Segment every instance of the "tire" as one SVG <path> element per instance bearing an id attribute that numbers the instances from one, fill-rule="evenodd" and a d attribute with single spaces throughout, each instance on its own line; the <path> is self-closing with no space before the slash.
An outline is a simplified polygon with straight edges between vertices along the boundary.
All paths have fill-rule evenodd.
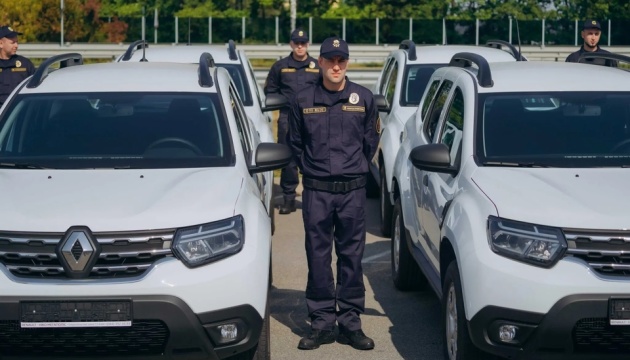
<path id="1" fill-rule="evenodd" d="M 448 267 L 444 279 L 442 297 L 442 304 L 444 324 L 444 353 L 445 359 L 450 360 L 485 359 L 492 359 L 497 358 L 489 354 L 486 354 L 475 346 L 470 339 L 464 307 L 463 296 L 461 284 L 460 275 L 456 261 L 452 261 Z"/>
<path id="2" fill-rule="evenodd" d="M 406 232 L 404 225 L 400 200 L 398 199 L 394 208 L 393 215 L 393 226 L 391 238 L 391 252 L 392 278 L 395 286 L 398 290 L 405 291 L 417 290 L 423 287 L 427 282 L 425 278 L 411 254 L 407 242 Z"/>
<path id="3" fill-rule="evenodd" d="M 380 178 L 380 197 L 379 195 L 380 205 L 379 207 L 380 211 L 380 226 L 381 232 L 383 236 L 387 237 L 391 236 L 392 220 L 392 214 L 393 208 L 390 202 L 389 198 L 389 194 L 386 183 L 384 166 L 382 163 L 379 170 Z"/>

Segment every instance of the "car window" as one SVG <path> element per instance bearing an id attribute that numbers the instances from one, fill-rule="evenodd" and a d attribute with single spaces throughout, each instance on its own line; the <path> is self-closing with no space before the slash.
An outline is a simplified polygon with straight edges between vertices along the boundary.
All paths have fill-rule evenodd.
<path id="1" fill-rule="evenodd" d="M 232 162 L 229 138 L 220 100 L 216 94 L 178 93 L 109 93 L 52 94 L 20 95 L 0 120 L 0 162 L 45 163 L 47 167 L 63 168 L 108 167 L 133 168 L 154 168 L 224 166 Z"/>
<path id="2" fill-rule="evenodd" d="M 378 85 L 378 94 L 384 95 L 385 93 L 385 87 L 387 83 L 389 76 L 390 72 L 394 62 L 393 58 L 390 58 L 385 65 L 380 79 L 380 83 Z"/>
<path id="3" fill-rule="evenodd" d="M 242 102 L 244 106 L 252 106 L 254 103 L 250 90 L 244 68 L 239 64 L 217 64 L 218 67 L 224 68 L 228 71 L 231 78 L 238 92 Z"/>
<path id="4" fill-rule="evenodd" d="M 249 131 L 248 120 L 246 115 L 243 109 L 239 106 L 239 102 L 237 92 L 230 86 L 230 97 L 232 104 L 232 108 L 236 121 L 237 129 L 239 136 L 240 143 L 246 156 L 249 156 L 253 148 L 253 142 Z"/>
<path id="5" fill-rule="evenodd" d="M 438 79 L 433 81 L 429 89 L 422 105 L 422 109 L 421 116 L 422 114 L 422 119 L 424 119 L 429 108 L 438 89 L 439 83 L 440 85 L 440 80 Z"/>
<path id="6" fill-rule="evenodd" d="M 394 94 L 396 86 L 397 81 L 398 65 L 398 61 L 393 61 L 392 69 L 388 77 L 384 96 L 386 97 L 388 103 L 391 107 L 394 103 Z"/>
<path id="7" fill-rule="evenodd" d="M 263 103 L 260 89 L 258 85 L 255 81 L 256 77 L 251 64 L 248 59 L 246 63 L 247 71 L 249 72 L 251 79 L 253 79 L 254 83 L 252 87 L 255 89 L 256 94 L 256 98 L 260 107 L 264 107 Z"/>
<path id="8" fill-rule="evenodd" d="M 562 92 L 542 93 L 486 94 L 480 97 L 481 112 L 478 116 L 481 135 L 477 137 L 477 155 L 483 160 L 494 163 L 526 164 L 530 166 L 578 167 L 630 166 L 630 92 Z"/>
<path id="9" fill-rule="evenodd" d="M 448 111 L 446 115 L 440 138 L 440 142 L 448 147 L 450 151 L 451 165 L 452 167 L 459 159 L 459 152 L 461 148 L 464 120 L 464 98 L 460 89 L 456 88 Z"/>
<path id="10" fill-rule="evenodd" d="M 427 137 L 430 142 L 433 141 L 436 130 L 440 117 L 442 111 L 447 99 L 453 84 L 450 80 L 445 80 L 440 87 L 436 96 L 431 106 L 427 116 L 423 120 L 424 125 L 423 130 Z"/>
<path id="11" fill-rule="evenodd" d="M 430 79 L 436 69 L 445 66 L 440 64 L 423 64 L 421 65 L 408 65 L 405 71 L 404 81 L 402 85 L 400 102 L 401 106 L 418 106 L 421 98 Z"/>

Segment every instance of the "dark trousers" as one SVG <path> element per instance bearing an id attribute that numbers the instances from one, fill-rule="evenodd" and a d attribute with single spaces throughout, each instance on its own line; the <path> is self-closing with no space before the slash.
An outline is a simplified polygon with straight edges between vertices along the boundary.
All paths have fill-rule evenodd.
<path id="1" fill-rule="evenodd" d="M 332 330 L 337 322 L 341 329 L 352 331 L 361 329 L 360 315 L 365 311 L 365 290 L 363 279 L 362 261 L 365 244 L 365 207 L 366 197 L 365 188 L 361 188 L 345 193 L 336 194 L 305 188 L 302 197 L 302 206 L 306 240 L 305 245 L 309 270 L 306 292 L 306 301 L 312 329 Z M 337 259 L 337 279 L 335 283 L 331 266 L 333 242 Z"/>
<path id="2" fill-rule="evenodd" d="M 291 161 L 286 167 L 282 168 L 281 172 L 280 185 L 282 189 L 285 203 L 291 200 L 295 200 L 296 194 L 296 189 L 299 183 L 298 168 L 295 162 Z M 278 122 L 277 133 L 278 143 L 288 145 L 287 137 L 289 128 L 288 123 L 288 115 L 285 113 L 281 113 Z"/>

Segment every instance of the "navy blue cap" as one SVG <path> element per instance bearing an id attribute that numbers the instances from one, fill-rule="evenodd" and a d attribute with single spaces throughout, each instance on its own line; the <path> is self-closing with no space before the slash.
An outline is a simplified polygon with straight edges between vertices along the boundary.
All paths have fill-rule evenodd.
<path id="1" fill-rule="evenodd" d="M 0 38 L 4 38 L 5 37 L 9 38 L 16 37 L 17 35 L 21 35 L 23 34 L 16 31 L 14 31 L 11 27 L 7 26 L 4 26 L 0 27 Z"/>
<path id="2" fill-rule="evenodd" d="M 601 30 L 601 25 L 598 21 L 593 19 L 588 19 L 590 20 L 586 20 L 583 25 L 583 30 L 588 29 L 596 29 Z"/>
<path id="3" fill-rule="evenodd" d="M 305 42 L 303 43 L 309 42 L 309 40 L 307 32 L 303 30 L 299 29 L 295 29 L 291 34 L 290 39 L 291 41 L 296 42 Z"/>
<path id="4" fill-rule="evenodd" d="M 340 38 L 335 36 L 336 37 L 330 37 L 324 40 L 321 45 L 320 50 L 320 56 L 325 58 L 330 59 L 336 56 L 340 56 L 345 59 L 349 59 L 349 52 L 348 45 L 346 41 Z"/>

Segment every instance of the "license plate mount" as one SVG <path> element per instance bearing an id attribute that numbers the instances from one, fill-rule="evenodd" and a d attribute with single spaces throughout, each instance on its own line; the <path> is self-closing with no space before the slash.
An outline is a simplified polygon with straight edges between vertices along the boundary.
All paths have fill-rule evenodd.
<path id="1" fill-rule="evenodd" d="M 20 320 L 21 328 L 79 328 L 102 327 L 130 327 L 132 324 L 132 304 L 131 300 L 110 300 L 86 301 L 78 300 L 76 301 L 24 301 L 20 302 Z"/>
<path id="2" fill-rule="evenodd" d="M 626 326 L 630 325 L 630 299 L 620 298 L 610 298 L 609 301 L 609 324 L 615 326 Z"/>

